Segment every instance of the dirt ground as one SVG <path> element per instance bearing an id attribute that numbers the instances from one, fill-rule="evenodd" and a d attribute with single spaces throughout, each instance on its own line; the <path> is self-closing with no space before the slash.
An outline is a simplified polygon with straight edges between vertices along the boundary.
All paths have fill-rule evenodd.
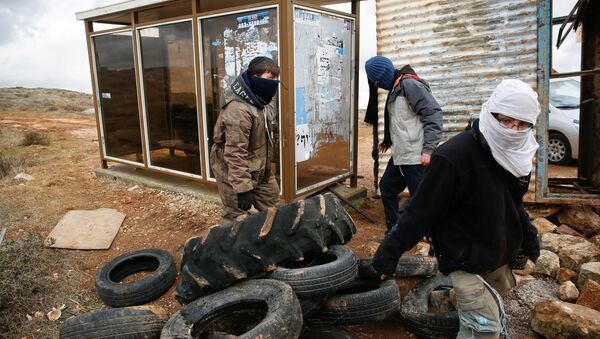
<path id="1" fill-rule="evenodd" d="M 57 333 L 60 321 L 76 314 L 105 308 L 95 294 L 95 274 L 107 261 L 124 252 L 149 247 L 166 249 L 179 264 L 182 247 L 187 239 L 200 233 L 220 221 L 221 205 L 192 197 L 134 185 L 101 180 L 95 177 L 94 171 L 99 165 L 99 150 L 94 115 L 81 113 L 86 109 L 85 105 L 73 108 L 58 104 L 56 109 L 48 109 L 48 103 L 44 101 L 27 105 L 22 102 L 42 94 L 33 92 L 7 104 L 6 93 L 0 93 L 0 150 L 7 154 L 30 160 L 0 180 L 0 230 L 6 228 L 5 241 L 18 238 L 27 232 L 34 232 L 45 238 L 66 212 L 75 209 L 113 208 L 127 215 L 109 250 L 89 251 L 53 250 L 61 257 L 69 258 L 68 265 L 48 272 L 48 276 L 61 277 L 56 281 L 73 286 L 72 294 L 45 298 L 56 302 L 43 309 L 13 310 L 23 317 L 37 311 L 48 312 L 52 306 L 64 304 L 68 307 L 59 322 L 35 319 L 22 328 L 22 333 L 10 333 L 22 337 L 43 338 L 39 333 Z M 359 231 L 349 244 L 358 257 L 371 256 L 383 237 L 384 227 L 380 200 L 369 199 L 364 206 L 365 210 L 381 222 L 372 225 L 354 211 L 350 211 Z M 350 326 L 346 328 L 360 338 L 411 337 L 400 325 L 400 316 L 395 316 L 383 322 L 362 326 Z M 370 129 L 360 128 L 360 149 L 359 184 L 372 189 L 372 161 L 370 157 Z M 33 130 L 48 133 L 52 142 L 48 145 L 19 146 L 24 132 Z M 172 314 L 181 307 L 172 296 L 174 285 L 170 291 L 152 304 L 161 306 Z M 12 179 L 21 172 L 31 175 L 35 179 L 24 183 Z M 416 281 L 400 281 L 403 296 Z M 82 272 L 76 279 L 72 279 L 72 271 Z M 49 332 L 45 327 L 53 328 Z"/>
<path id="2" fill-rule="evenodd" d="M 63 98 L 71 93 L 39 93 L 34 91 L 20 100 L 13 94 L 0 93 L 0 151 L 28 160 L 0 180 L 0 230 L 7 229 L 5 239 L 16 239 L 25 233 L 32 231 L 45 238 L 66 212 L 75 209 L 113 208 L 127 215 L 110 249 L 101 251 L 81 251 L 55 250 L 69 264 L 47 273 L 51 277 L 62 277 L 56 281 L 72 286 L 71 294 L 60 294 L 48 299 L 56 302 L 43 309 L 28 310 L 24 309 L 13 310 L 23 317 L 36 311 L 48 312 L 52 306 L 64 303 L 68 308 L 58 323 L 38 319 L 23 327 L 19 337 L 44 338 L 38 333 L 57 333 L 61 320 L 84 312 L 106 308 L 97 297 L 94 288 L 95 274 L 107 261 L 124 252 L 151 247 L 167 250 L 179 264 L 182 247 L 188 238 L 198 235 L 220 221 L 221 205 L 184 195 L 122 183 L 102 180 L 95 177 L 94 171 L 99 165 L 99 147 L 94 116 L 84 112 L 91 106 L 91 99 L 86 100 L 78 96 L 75 104 Z M 372 256 L 383 236 L 385 228 L 381 200 L 372 197 L 373 184 L 370 128 L 362 125 L 359 131 L 359 185 L 369 189 L 368 198 L 362 208 L 379 221 L 374 225 L 354 211 L 350 211 L 359 231 L 348 245 L 359 258 Z M 402 326 L 402 320 L 398 314 L 384 321 L 366 325 L 345 327 L 359 338 L 414 338 Z M 33 130 L 48 133 L 52 142 L 48 145 L 19 146 L 24 132 Z M 164 307 L 171 315 L 181 307 L 173 297 L 174 285 L 170 291 L 152 304 Z M 419 279 L 398 279 L 403 298 Z M 12 179 L 20 171 L 31 175 L 35 179 L 24 183 Z M 37 98 L 29 105 L 23 104 L 24 99 Z M 59 98 L 49 101 L 39 98 L 44 96 Z M 72 271 L 82 272 L 74 278 Z M 39 331 L 51 327 L 51 331 Z"/>

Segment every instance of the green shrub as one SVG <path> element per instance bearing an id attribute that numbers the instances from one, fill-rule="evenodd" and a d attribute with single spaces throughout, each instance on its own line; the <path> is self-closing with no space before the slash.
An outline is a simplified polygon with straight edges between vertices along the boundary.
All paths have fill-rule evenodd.
<path id="1" fill-rule="evenodd" d="M 22 146 L 39 145 L 46 145 L 46 146 L 50 144 L 50 139 L 48 135 L 47 134 L 36 131 L 29 131 L 27 132 L 26 132 L 23 139 L 21 143 Z"/>

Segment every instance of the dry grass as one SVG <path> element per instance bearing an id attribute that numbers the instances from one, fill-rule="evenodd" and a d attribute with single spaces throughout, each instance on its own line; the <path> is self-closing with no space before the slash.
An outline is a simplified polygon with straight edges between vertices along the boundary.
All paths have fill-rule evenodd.
<path id="1" fill-rule="evenodd" d="M 50 144 L 50 137 L 46 134 L 41 132 L 35 131 L 30 131 L 26 132 L 21 143 L 22 146 L 39 145 L 44 145 L 46 146 Z"/>
<path id="2" fill-rule="evenodd" d="M 36 162 L 32 159 L 23 157 L 23 156 L 10 155 L 6 154 L 0 149 L 0 179 L 11 174 L 23 171 L 27 168 L 33 166 Z"/>
<path id="3" fill-rule="evenodd" d="M 80 259 L 75 257 L 68 260 L 60 250 L 44 248 L 42 237 L 33 233 L 25 233 L 14 240 L 5 240 L 0 246 L 0 303 L 0 338 L 21 338 L 25 336 L 32 338 L 58 338 L 61 321 L 72 315 L 102 307 L 92 301 L 91 306 L 82 306 L 91 302 L 77 295 L 77 285 L 81 284 L 83 277 L 79 272 L 67 268 L 76 268 L 76 262 Z M 60 321 L 52 322 L 46 318 L 46 314 L 54 307 L 59 307 L 63 304 L 67 304 Z M 36 312 L 41 316 L 36 318 Z M 27 316 L 32 316 L 30 321 Z"/>

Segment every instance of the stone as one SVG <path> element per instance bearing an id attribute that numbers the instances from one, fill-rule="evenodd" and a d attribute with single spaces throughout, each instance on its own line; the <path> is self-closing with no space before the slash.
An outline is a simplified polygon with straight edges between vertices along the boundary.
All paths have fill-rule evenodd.
<path id="1" fill-rule="evenodd" d="M 559 228 L 558 226 L 557 232 L 561 234 L 564 234 L 583 238 L 584 236 L 580 233 L 568 226 L 563 224 Z"/>
<path id="2" fill-rule="evenodd" d="M 533 271 L 535 267 L 535 265 L 531 260 L 527 260 L 524 269 L 520 270 L 513 270 L 513 273 L 524 276 L 530 275 Z"/>
<path id="3" fill-rule="evenodd" d="M 534 273 L 538 273 L 546 275 L 551 277 L 555 277 L 557 272 L 560 267 L 560 263 L 559 256 L 551 251 L 545 250 L 541 250 L 540 255 L 537 261 L 533 270 Z"/>
<path id="4" fill-rule="evenodd" d="M 581 265 L 577 282 L 577 286 L 581 288 L 587 279 L 600 283 L 600 262 L 589 262 Z"/>
<path id="5" fill-rule="evenodd" d="M 584 238 L 563 234 L 547 233 L 542 235 L 541 239 L 541 243 L 540 245 L 541 249 L 545 249 L 557 253 L 561 247 L 563 247 L 579 243 L 586 242 Z"/>
<path id="6" fill-rule="evenodd" d="M 560 261 L 560 266 L 571 269 L 575 271 L 579 271 L 581 265 L 588 262 L 595 261 L 600 261 L 600 249 L 590 242 L 584 240 L 583 242 L 565 246 L 559 246 L 558 254 Z"/>
<path id="7" fill-rule="evenodd" d="M 557 226 L 551 222 L 544 218 L 537 218 L 532 221 L 532 223 L 535 227 L 537 230 L 539 235 L 545 234 L 546 233 L 550 233 L 554 232 L 557 228 Z"/>
<path id="8" fill-rule="evenodd" d="M 590 242 L 591 242 L 600 248 L 600 235 L 597 235 L 590 238 Z"/>
<path id="9" fill-rule="evenodd" d="M 33 176 L 30 175 L 25 173 L 19 173 L 12 179 L 19 182 L 28 182 L 34 179 Z"/>
<path id="10" fill-rule="evenodd" d="M 598 282 L 591 280 L 587 280 L 581 289 L 579 297 L 576 304 L 588 307 L 597 311 L 600 311 L 600 285 Z"/>
<path id="11" fill-rule="evenodd" d="M 569 302 L 573 302 L 576 301 L 579 296 L 579 291 L 573 282 L 569 281 L 567 281 L 562 284 L 559 287 L 557 294 L 560 300 Z"/>
<path id="12" fill-rule="evenodd" d="M 531 327 L 536 332 L 548 338 L 600 338 L 600 312 L 594 310 L 580 305 L 572 304 L 560 301 L 543 301 L 536 304 L 532 313 Z"/>
<path id="13" fill-rule="evenodd" d="M 572 205 L 564 208 L 558 215 L 558 220 L 562 223 L 566 224 L 588 237 L 596 234 L 600 232 L 600 216 L 589 206 L 576 206 Z"/>
<path id="14" fill-rule="evenodd" d="M 509 332 L 512 338 L 537 338 L 537 336 L 530 327 L 532 309 L 537 302 L 548 300 L 558 300 L 556 293 L 559 286 L 556 282 L 537 279 L 520 282 L 503 297 L 505 310 L 507 317 Z M 522 277 L 517 275 L 516 277 Z"/>
<path id="15" fill-rule="evenodd" d="M 536 280 L 534 279 L 536 278 L 531 275 L 525 275 L 515 274 L 515 278 L 517 285 L 521 284 L 523 282 L 531 280 Z"/>
<path id="16" fill-rule="evenodd" d="M 535 219 L 540 217 L 547 218 L 555 214 L 561 210 L 561 207 L 556 205 L 545 205 L 535 204 L 533 205 L 525 205 L 525 209 L 527 213 L 531 219 Z"/>
<path id="17" fill-rule="evenodd" d="M 567 268 L 561 267 L 557 272 L 557 274 L 556 278 L 559 283 L 562 284 L 567 281 L 570 281 L 574 283 L 577 281 L 578 273 L 572 270 Z"/>

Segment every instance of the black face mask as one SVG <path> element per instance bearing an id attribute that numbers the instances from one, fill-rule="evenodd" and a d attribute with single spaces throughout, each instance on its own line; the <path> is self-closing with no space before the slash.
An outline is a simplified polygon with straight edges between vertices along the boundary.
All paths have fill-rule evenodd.
<path id="1" fill-rule="evenodd" d="M 251 90 L 256 96 L 263 106 L 268 105 L 277 92 L 280 80 L 273 80 L 259 77 L 254 75 L 248 74 L 248 83 Z"/>

